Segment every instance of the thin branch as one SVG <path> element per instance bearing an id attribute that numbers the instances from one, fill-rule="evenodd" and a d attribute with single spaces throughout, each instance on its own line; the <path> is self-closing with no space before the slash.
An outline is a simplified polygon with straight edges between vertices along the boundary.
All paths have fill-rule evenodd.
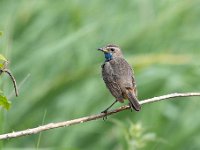
<path id="1" fill-rule="evenodd" d="M 17 84 L 15 78 L 12 74 L 10 70 L 7 69 L 8 64 L 9 62 L 8 61 L 4 61 L 3 64 L 3 65 L 0 69 L 0 75 L 4 72 L 8 74 L 11 79 L 12 80 L 15 91 L 16 97 L 19 95 L 18 92 Z"/>
<path id="2" fill-rule="evenodd" d="M 51 123 L 34 128 L 30 129 L 26 129 L 26 130 L 9 133 L 0 135 L 0 140 L 13 138 L 30 135 L 40 133 L 40 132 L 56 128 L 64 127 L 69 126 L 86 122 L 94 120 L 105 117 L 107 114 L 107 116 L 112 114 L 120 112 L 130 108 L 130 106 L 126 105 L 127 106 L 123 106 L 114 110 L 110 111 L 106 114 L 103 113 L 80 118 L 67 121 L 55 123 Z M 162 100 L 166 100 L 171 98 L 180 97 L 187 97 L 196 96 L 200 96 L 200 93 L 171 93 L 173 94 L 169 94 L 161 96 L 151 98 L 140 101 L 140 104 L 143 105 L 149 103 L 157 102 Z"/>
<path id="3" fill-rule="evenodd" d="M 16 96 L 18 96 L 18 90 L 16 81 L 10 70 L 6 69 L 2 69 L 4 70 L 0 70 L 6 73 L 10 76 L 11 80 L 12 80 L 15 91 Z"/>
<path id="4" fill-rule="evenodd" d="M 30 76 L 30 72 L 29 74 L 27 74 L 24 78 L 18 85 L 18 87 L 16 83 L 16 89 L 15 87 L 14 91 L 12 91 L 8 97 L 8 99 L 11 99 L 12 98 L 14 93 L 16 94 L 16 90 L 19 91 L 24 83 L 25 83 Z M 17 94 L 18 95 L 19 95 L 18 91 Z"/>

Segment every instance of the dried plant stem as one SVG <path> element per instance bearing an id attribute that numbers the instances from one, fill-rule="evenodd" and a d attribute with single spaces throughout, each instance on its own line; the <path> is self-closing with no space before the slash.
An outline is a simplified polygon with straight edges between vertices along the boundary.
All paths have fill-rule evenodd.
<path id="1" fill-rule="evenodd" d="M 18 90 L 16 81 L 10 70 L 6 69 L 1 69 L 0 71 L 3 72 L 7 73 L 11 79 L 12 80 L 15 91 L 16 96 L 18 96 Z"/>
<path id="2" fill-rule="evenodd" d="M 26 130 L 9 133 L 0 135 L 0 140 L 13 138 L 30 135 L 35 134 L 48 130 L 52 129 L 57 128 L 68 126 L 69 126 L 86 122 L 94 120 L 105 117 L 107 114 L 107 116 L 130 108 L 130 106 L 126 105 L 127 106 L 123 106 L 114 110 L 110 111 L 106 114 L 100 113 L 102 114 L 93 115 L 80 118 L 67 121 L 55 123 L 51 123 L 34 128 L 30 129 L 26 129 Z M 140 101 L 140 104 L 143 105 L 149 103 L 157 102 L 163 100 L 167 100 L 171 98 L 180 97 L 187 97 L 196 96 L 200 96 L 200 93 L 171 93 L 173 94 L 169 94 L 161 96 L 151 98 Z"/>

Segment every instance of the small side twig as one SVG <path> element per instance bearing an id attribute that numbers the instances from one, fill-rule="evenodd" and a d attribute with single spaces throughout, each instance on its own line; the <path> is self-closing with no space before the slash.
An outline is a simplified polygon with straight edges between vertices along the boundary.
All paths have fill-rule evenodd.
<path id="1" fill-rule="evenodd" d="M 0 74 L 4 72 L 8 74 L 11 79 L 12 80 L 15 91 L 16 96 L 18 96 L 18 90 L 16 81 L 10 70 L 6 69 L 2 68 L 4 69 L 0 69 Z"/>
<path id="2" fill-rule="evenodd" d="M 5 61 L 4 60 L 3 65 L 0 69 L 0 75 L 4 72 L 8 74 L 11 79 L 12 80 L 15 91 L 16 96 L 18 96 L 18 90 L 16 81 L 10 70 L 7 69 L 8 63 L 10 62 L 7 61 Z"/>
<path id="3" fill-rule="evenodd" d="M 34 128 L 30 129 L 26 129 L 26 130 L 9 133 L 0 135 L 0 140 L 13 138 L 30 135 L 35 134 L 48 130 L 56 128 L 69 126 L 86 122 L 94 120 L 105 117 L 105 116 L 112 115 L 112 114 L 120 112 L 130 108 L 130 107 L 131 106 L 127 105 L 108 112 L 107 113 L 107 114 L 102 113 L 100 114 L 88 116 L 80 118 L 67 121 L 55 123 L 51 123 Z M 161 96 L 151 98 L 140 101 L 140 104 L 143 105 L 149 103 L 157 102 L 163 100 L 167 100 L 171 98 L 180 97 L 181 97 L 200 96 L 200 92 L 198 93 L 174 93 Z"/>

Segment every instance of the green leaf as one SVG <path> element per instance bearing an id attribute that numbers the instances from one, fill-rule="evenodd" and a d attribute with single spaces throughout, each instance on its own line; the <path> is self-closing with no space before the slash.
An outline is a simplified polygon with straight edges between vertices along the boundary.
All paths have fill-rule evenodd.
<path id="1" fill-rule="evenodd" d="M 2 36 L 3 32 L 0 31 L 0 36 Z"/>
<path id="2" fill-rule="evenodd" d="M 0 68 L 3 68 L 3 64 L 0 64 Z"/>
<path id="3" fill-rule="evenodd" d="M 7 60 L 4 56 L 0 54 L 0 60 L 7 61 Z"/>
<path id="4" fill-rule="evenodd" d="M 10 100 L 9 102 L 8 100 L 5 96 L 1 95 L 0 96 L 0 106 L 1 106 L 6 109 L 8 110 L 10 108 L 11 104 Z"/>

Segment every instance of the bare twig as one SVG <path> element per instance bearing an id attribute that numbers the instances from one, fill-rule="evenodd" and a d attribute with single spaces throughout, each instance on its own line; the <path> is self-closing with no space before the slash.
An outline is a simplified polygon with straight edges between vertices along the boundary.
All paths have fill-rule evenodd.
<path id="1" fill-rule="evenodd" d="M 16 81 L 14 77 L 10 71 L 11 70 L 5 69 L 3 69 L 3 72 L 7 73 L 10 77 L 13 83 L 13 84 L 15 91 L 16 96 L 18 96 L 18 90 Z"/>
<path id="2" fill-rule="evenodd" d="M 55 123 L 51 123 L 34 128 L 30 129 L 26 129 L 26 130 L 9 133 L 0 135 L 0 140 L 6 139 L 13 138 L 30 135 L 40 133 L 40 132 L 56 128 L 62 127 L 69 126 L 86 122 L 93 120 L 94 120 L 105 117 L 107 114 L 107 116 L 130 108 L 130 106 L 126 105 L 127 106 L 123 106 L 114 110 L 110 111 L 106 114 L 103 113 L 80 118 L 67 121 Z M 180 97 L 181 97 L 200 96 L 200 93 L 171 93 L 173 94 L 169 94 L 161 96 L 151 98 L 140 101 L 140 104 L 143 105 L 149 103 L 157 102 L 162 100 L 166 100 L 171 98 Z"/>
<path id="3" fill-rule="evenodd" d="M 17 91 L 19 91 L 24 83 L 27 81 L 27 80 L 30 77 L 30 73 L 25 76 L 25 78 L 18 85 L 16 89 L 14 89 L 15 90 L 10 93 L 10 95 L 8 96 L 8 99 L 11 99 L 15 93 L 16 94 L 16 89 L 17 89 Z M 16 85 L 17 85 L 17 84 Z M 17 92 L 18 93 L 18 92 Z M 18 95 L 19 95 L 19 94 Z"/>
<path id="4" fill-rule="evenodd" d="M 8 74 L 11 79 L 12 80 L 15 91 L 16 96 L 18 96 L 18 90 L 16 81 L 10 70 L 7 69 L 7 66 L 9 62 L 8 61 L 4 61 L 3 65 L 4 66 L 0 68 L 0 75 L 4 72 Z"/>

